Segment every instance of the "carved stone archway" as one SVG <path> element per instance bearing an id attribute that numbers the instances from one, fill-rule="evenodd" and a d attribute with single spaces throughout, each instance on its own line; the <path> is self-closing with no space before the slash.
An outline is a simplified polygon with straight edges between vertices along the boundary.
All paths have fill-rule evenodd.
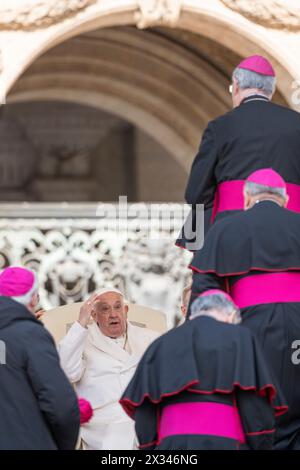
<path id="1" fill-rule="evenodd" d="M 274 63 L 277 71 L 279 90 L 290 105 L 295 107 L 291 97 L 291 83 L 297 78 L 300 62 L 299 46 L 300 42 L 299 28 L 299 10 L 291 7 L 292 0 L 252 0 L 248 1 L 240 0 L 171 0 L 41 0 L 24 0 L 23 5 L 17 7 L 15 0 L 3 0 L 0 6 L 0 45 L 2 49 L 2 91 L 7 93 L 25 69 L 47 50 L 71 37 L 96 29 L 110 26 L 133 25 L 142 28 L 153 26 L 163 26 L 174 27 L 206 36 L 222 44 L 242 57 L 255 52 L 260 52 L 270 57 Z"/>
<path id="2" fill-rule="evenodd" d="M 143 0 L 80 0 L 40 1 L 27 0 L 17 8 L 13 0 L 9 2 L 5 0 L 0 9 L 0 45 L 3 52 L 2 71 L 0 82 L 3 94 L 10 90 L 9 100 L 39 99 L 42 93 L 52 99 L 69 99 L 94 105 L 128 118 L 133 123 L 142 125 L 147 122 L 147 131 L 168 149 L 183 166 L 188 167 L 199 140 L 199 135 L 209 119 L 229 108 L 230 102 L 225 90 L 231 71 L 215 64 L 213 56 L 204 58 L 186 41 L 184 52 L 178 34 L 199 36 L 219 45 L 223 50 L 223 57 L 232 54 L 237 59 L 250 53 L 262 53 L 270 58 L 275 66 L 278 78 L 278 89 L 283 101 L 296 109 L 300 106 L 293 101 L 293 83 L 297 77 L 300 61 L 299 52 L 287 55 L 287 48 L 295 50 L 300 40 L 296 22 L 293 28 L 293 37 L 285 31 L 295 19 L 297 12 L 288 10 L 280 0 L 264 0 L 259 10 L 256 0 L 246 2 L 235 0 Z M 97 31 L 98 40 L 112 51 L 115 57 L 119 55 L 119 61 L 112 62 L 104 50 L 96 50 L 92 31 Z M 265 12 L 279 4 L 281 17 L 283 10 L 287 12 L 285 19 L 278 20 L 275 26 Z M 145 60 L 145 53 L 149 58 L 149 67 L 144 67 L 143 73 L 130 67 L 130 62 Z M 78 85 L 87 63 L 92 73 L 86 84 L 87 90 Z M 68 62 L 73 67 L 74 75 L 67 77 L 63 72 L 63 51 Z M 74 49 L 75 45 L 87 50 L 87 56 L 75 57 Z M 156 30 L 166 31 L 167 27 L 172 41 L 152 33 Z M 150 72 L 153 67 L 161 67 L 162 74 L 157 77 Z M 125 26 L 127 30 L 116 33 L 116 27 Z M 49 65 L 51 61 L 57 70 L 54 74 Z M 170 82 L 170 68 L 176 80 Z M 143 34 L 137 35 L 137 28 L 144 29 Z M 124 56 L 130 56 L 132 60 L 123 62 Z M 103 72 L 102 85 L 99 71 Z M 120 73 L 124 79 L 120 81 Z"/>
<path id="3" fill-rule="evenodd" d="M 204 48 L 207 55 L 217 48 L 216 44 L 191 34 L 187 37 L 179 30 L 170 30 L 163 28 L 149 29 L 140 31 L 133 27 L 119 27 L 100 29 L 74 37 L 51 49 L 36 60 L 25 72 L 16 83 L 9 95 L 8 103 L 38 100 L 58 100 L 69 101 L 100 108 L 127 120 L 137 126 L 161 144 L 187 170 L 198 143 L 201 133 L 209 120 L 229 110 L 231 98 L 227 92 L 231 65 L 238 59 L 234 54 L 226 65 L 211 61 L 200 51 Z M 217 53 L 222 56 L 222 49 Z"/>

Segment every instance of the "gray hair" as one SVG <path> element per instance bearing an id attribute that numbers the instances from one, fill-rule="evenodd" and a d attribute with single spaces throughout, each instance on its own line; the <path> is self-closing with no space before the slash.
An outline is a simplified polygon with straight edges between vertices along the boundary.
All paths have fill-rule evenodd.
<path id="1" fill-rule="evenodd" d="M 237 67 L 233 72 L 232 77 L 236 79 L 237 82 L 240 89 L 254 89 L 252 88 L 259 89 L 264 94 L 268 96 L 273 94 L 275 92 L 276 84 L 276 78 L 272 76 L 263 75 L 252 71 Z"/>
<path id="2" fill-rule="evenodd" d="M 36 278 L 35 276 L 35 281 L 33 286 L 26 294 L 18 296 L 11 296 L 12 299 L 21 304 L 27 307 L 30 303 L 32 299 L 32 297 L 36 294 L 38 294 L 38 283 Z"/>
<path id="3" fill-rule="evenodd" d="M 248 181 L 246 181 L 244 187 L 244 191 L 250 195 L 251 196 L 255 196 L 259 195 L 263 193 L 268 193 L 279 197 L 285 200 L 287 195 L 286 190 L 285 188 L 280 188 L 272 187 Z"/>
<path id="4" fill-rule="evenodd" d="M 225 317 L 231 315 L 235 310 L 236 314 L 236 319 L 235 323 L 240 323 L 241 319 L 239 310 L 237 308 L 234 303 L 227 299 L 224 295 L 220 294 L 213 294 L 202 297 L 198 297 L 192 304 L 191 307 L 191 311 L 190 320 L 203 315 L 215 317 L 212 311 L 216 311 L 221 314 Z"/>

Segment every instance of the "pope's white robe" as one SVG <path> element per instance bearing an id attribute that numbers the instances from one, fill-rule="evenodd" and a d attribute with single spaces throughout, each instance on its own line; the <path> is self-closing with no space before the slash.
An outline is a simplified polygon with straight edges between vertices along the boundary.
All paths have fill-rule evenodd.
<path id="1" fill-rule="evenodd" d="M 76 321 L 59 344 L 59 353 L 62 367 L 70 381 L 75 384 L 78 396 L 89 400 L 94 411 L 94 415 L 92 419 L 81 427 L 81 437 L 86 448 L 109 450 L 121 450 L 134 449 L 135 443 L 134 422 L 127 416 L 118 402 L 126 387 L 133 375 L 140 359 L 146 349 L 159 334 L 151 330 L 135 326 L 128 322 L 128 329 L 127 350 L 123 349 L 118 342 L 102 334 L 98 326 L 94 322 L 85 329 Z"/>

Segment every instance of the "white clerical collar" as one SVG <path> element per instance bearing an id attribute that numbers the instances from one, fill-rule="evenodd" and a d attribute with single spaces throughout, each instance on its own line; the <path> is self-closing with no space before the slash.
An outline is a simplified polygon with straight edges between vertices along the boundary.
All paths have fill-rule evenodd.
<path id="1" fill-rule="evenodd" d="M 269 198 L 265 198 L 263 199 L 259 199 L 255 201 L 255 204 L 257 204 L 261 202 L 268 201 L 268 202 L 272 202 L 280 206 L 281 207 L 280 203 L 273 199 Z"/>
<path id="2" fill-rule="evenodd" d="M 122 335 L 121 336 L 116 338 L 110 337 L 109 338 L 113 341 L 119 343 L 124 342 L 124 341 L 126 337 L 126 335 L 124 334 Z"/>
<path id="3" fill-rule="evenodd" d="M 269 102 L 270 100 L 268 97 L 262 94 L 257 93 L 253 93 L 253 94 L 248 95 L 243 99 L 241 103 L 247 103 L 253 101 L 262 101 Z"/>
<path id="4" fill-rule="evenodd" d="M 121 337 L 115 338 L 110 337 L 108 338 L 122 349 L 125 350 L 129 349 L 128 348 L 128 337 L 127 333 L 124 334 L 120 336 Z"/>

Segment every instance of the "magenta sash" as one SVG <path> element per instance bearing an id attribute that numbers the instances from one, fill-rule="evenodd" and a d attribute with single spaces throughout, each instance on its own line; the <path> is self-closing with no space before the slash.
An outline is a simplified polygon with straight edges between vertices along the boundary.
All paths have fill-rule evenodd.
<path id="1" fill-rule="evenodd" d="M 240 308 L 245 308 L 256 305 L 274 303 L 300 302 L 300 272 L 280 272 L 276 273 L 270 273 L 253 275 L 242 278 L 233 284 L 230 289 L 231 296 L 236 304 Z"/>
<path id="2" fill-rule="evenodd" d="M 224 404 L 209 402 L 189 402 L 170 405 L 163 408 L 159 425 L 159 441 L 167 437 L 177 435 L 205 435 L 223 437 L 233 439 L 242 443 L 246 442 L 239 414 L 236 408 L 232 406 Z"/>
<path id="3" fill-rule="evenodd" d="M 217 186 L 214 202 L 212 216 L 212 223 L 218 213 L 226 211 L 239 210 L 243 210 L 244 206 L 243 195 L 244 180 L 234 180 L 221 183 Z M 289 201 L 287 207 L 288 209 L 296 212 L 300 212 L 300 186 L 292 183 L 287 183 L 287 192 L 289 196 Z"/>

